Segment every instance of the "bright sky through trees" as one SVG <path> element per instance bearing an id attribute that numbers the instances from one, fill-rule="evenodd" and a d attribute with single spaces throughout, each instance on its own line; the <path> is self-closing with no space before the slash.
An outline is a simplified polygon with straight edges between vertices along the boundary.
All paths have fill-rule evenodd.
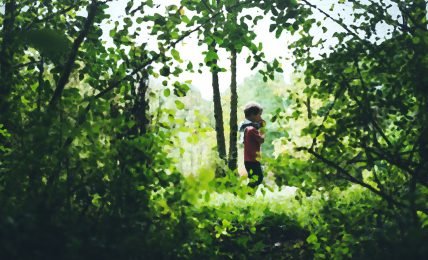
<path id="1" fill-rule="evenodd" d="M 267 61 L 271 61 L 275 58 L 282 57 L 281 61 L 284 71 L 284 78 L 286 82 L 290 82 L 293 71 L 292 63 L 293 57 L 287 46 L 296 39 L 297 35 L 292 36 L 289 32 L 284 32 L 280 38 L 276 38 L 274 33 L 269 32 L 269 27 L 271 23 L 269 16 L 265 16 L 255 27 L 255 31 L 257 35 L 256 42 L 262 42 Z M 200 90 L 203 98 L 208 100 L 212 99 L 211 77 L 207 67 L 203 66 L 202 73 L 191 73 L 186 71 L 180 75 L 179 80 L 183 81 L 192 80 L 192 84 Z M 204 55 L 201 53 L 206 50 L 206 45 L 198 46 L 196 37 L 196 33 L 185 40 L 176 48 L 181 54 L 183 60 L 189 60 L 196 64 L 203 62 Z M 237 68 L 238 68 L 237 77 L 238 86 L 247 77 L 256 73 L 260 67 L 251 71 L 251 64 L 246 64 L 246 59 L 249 53 L 247 49 L 244 48 L 242 53 L 238 55 Z M 126 5 L 126 1 L 112 1 L 108 12 L 112 15 L 111 20 L 116 21 L 123 15 Z M 348 14 L 352 12 L 350 4 L 344 4 L 332 12 L 333 15 L 339 15 L 346 21 L 350 22 Z M 224 91 L 230 87 L 230 71 L 219 74 L 220 80 L 220 90 Z M 327 18 L 323 23 L 328 29 L 328 34 L 331 35 L 335 32 L 343 30 L 338 25 Z M 220 58 L 219 65 L 223 67 L 228 67 L 230 62 L 228 53 L 224 50 L 220 49 L 218 54 Z M 317 0 L 312 2 L 325 11 L 329 11 L 332 4 L 336 1 L 326 0 Z M 179 6 L 181 1 L 175 0 L 155 1 L 153 2 L 159 5 L 159 10 L 163 10 L 167 6 L 173 4 Z M 155 37 L 147 35 L 147 39 L 141 39 L 141 41 L 148 41 L 149 45 L 155 46 L 157 41 Z M 248 10 L 242 15 L 249 14 L 252 16 L 263 15 L 260 11 L 252 10 Z M 318 20 L 322 20 L 325 16 L 319 12 L 315 11 L 313 16 Z M 112 27 L 104 23 L 103 29 L 105 34 Z M 320 30 L 314 33 L 315 39 L 321 34 L 325 34 Z M 327 46 L 336 44 L 333 39 Z M 317 55 L 328 50 L 318 50 Z M 377 29 L 381 31 L 386 31 L 387 27 Z M 398 10 L 391 10 L 395 14 Z M 147 28 L 141 28 L 143 31 Z"/>
<path id="2" fill-rule="evenodd" d="M 267 60 L 272 60 L 275 58 L 282 56 L 283 58 L 287 57 L 291 59 L 291 54 L 287 47 L 290 42 L 289 36 L 285 32 L 278 40 L 274 34 L 269 32 L 270 19 L 267 16 L 259 22 L 255 29 L 257 36 L 257 42 L 262 42 L 266 53 Z M 196 65 L 201 62 L 203 62 L 204 56 L 202 52 L 206 50 L 206 45 L 198 46 L 195 32 L 193 36 L 186 39 L 176 48 L 181 54 L 182 60 L 191 60 Z M 200 90 L 203 98 L 208 100 L 212 99 L 211 76 L 207 67 L 202 68 L 203 74 L 186 72 L 181 74 L 178 80 L 192 80 L 192 84 Z M 238 55 L 237 68 L 238 68 L 237 77 L 238 86 L 247 77 L 257 72 L 257 69 L 251 70 L 251 64 L 247 64 L 245 61 L 249 53 L 245 48 L 242 53 Z M 114 21 L 123 14 L 127 3 L 123 1 L 113 1 L 110 5 L 109 13 L 113 16 L 110 18 Z M 220 80 L 220 88 L 222 92 L 230 87 L 230 71 L 219 74 Z M 291 60 L 288 60 L 282 59 L 285 80 L 289 81 L 291 76 L 292 68 Z M 223 50 L 219 50 L 219 56 L 220 58 L 219 65 L 223 67 L 228 67 L 230 63 L 229 57 L 227 52 Z M 179 5 L 180 0 L 155 1 L 153 3 L 159 3 L 161 11 L 165 6 L 173 4 Z M 148 36 L 149 44 L 156 44 L 156 38 Z M 247 11 L 250 15 L 255 16 L 259 14 L 255 10 Z M 105 25 L 102 30 L 108 30 L 111 26 Z M 142 39 L 143 42 L 148 39 Z"/>

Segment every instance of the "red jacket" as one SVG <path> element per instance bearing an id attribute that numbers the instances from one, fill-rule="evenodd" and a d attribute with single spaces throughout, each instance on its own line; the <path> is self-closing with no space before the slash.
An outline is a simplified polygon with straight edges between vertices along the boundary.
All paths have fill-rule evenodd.
<path id="1" fill-rule="evenodd" d="M 244 139 L 244 161 L 257 162 L 258 162 L 260 157 L 261 145 L 264 141 L 264 139 L 256 128 L 252 126 L 248 126 L 245 130 Z"/>

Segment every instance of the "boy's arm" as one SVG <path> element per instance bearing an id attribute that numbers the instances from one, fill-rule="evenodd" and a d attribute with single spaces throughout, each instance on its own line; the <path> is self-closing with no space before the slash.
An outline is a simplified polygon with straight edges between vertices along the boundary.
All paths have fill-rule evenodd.
<path id="1" fill-rule="evenodd" d="M 261 144 L 265 141 L 264 140 L 265 135 L 260 133 L 257 129 L 253 128 L 248 131 L 248 135 L 252 138 L 253 138 L 260 144 Z"/>

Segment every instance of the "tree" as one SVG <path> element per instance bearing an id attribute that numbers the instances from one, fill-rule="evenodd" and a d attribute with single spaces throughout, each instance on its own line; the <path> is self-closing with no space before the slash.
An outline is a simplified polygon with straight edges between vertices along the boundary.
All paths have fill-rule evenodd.
<path id="1" fill-rule="evenodd" d="M 231 52 L 231 84 L 230 88 L 231 92 L 230 117 L 230 121 L 229 123 L 230 127 L 229 148 L 229 156 L 228 165 L 230 170 L 235 170 L 237 167 L 237 134 L 238 130 L 237 119 L 237 107 L 238 103 L 237 86 L 236 73 L 237 69 L 236 65 L 237 57 L 237 53 L 234 49 Z"/>
<path id="2" fill-rule="evenodd" d="M 205 36 L 209 38 L 211 43 L 207 43 L 208 47 L 209 45 L 207 56 L 205 60 L 207 64 L 210 68 L 212 76 L 213 100 L 214 115 L 215 121 L 215 126 L 217 145 L 217 150 L 219 158 L 225 161 L 227 157 L 226 150 L 226 146 L 224 128 L 223 111 L 221 103 L 221 99 L 219 83 L 219 78 L 218 74 L 221 70 L 218 65 L 218 56 L 216 46 L 217 44 L 214 38 L 217 33 L 218 22 L 215 22 L 212 29 L 213 31 L 211 34 L 211 29 L 207 28 L 206 27 Z M 221 14 L 221 1 L 217 0 L 215 5 L 210 7 L 206 1 L 202 1 L 203 4 L 207 11 L 211 13 L 216 12 Z M 221 169 L 217 169 L 216 173 L 217 177 L 223 175 L 223 171 Z"/>
<path id="3" fill-rule="evenodd" d="M 174 47 L 184 39 L 201 28 L 197 26 L 184 31 L 177 28 L 183 22 L 179 8 L 170 7 L 166 15 L 158 14 L 146 15 L 146 11 L 155 7 L 152 1 L 143 1 L 137 6 L 129 0 L 120 21 L 111 21 L 107 10 L 111 1 L 5 1 L 5 18 L 0 20 L 2 24 L 0 75 L 3 83 L 0 88 L 0 204 L 5 213 L 0 215 L 1 230 L 7 230 L 1 238 L 2 251 L 6 258 L 28 258 L 42 255 L 47 258 L 63 258 L 67 255 L 79 254 L 78 258 L 87 258 L 94 252 L 103 258 L 108 258 L 114 250 L 114 255 L 168 255 L 150 247 L 148 220 L 156 222 L 162 217 L 151 200 L 154 190 L 178 185 L 183 179 L 166 151 L 171 142 L 167 122 L 154 126 L 150 119 L 148 97 L 153 95 L 148 83 L 149 77 L 177 75 L 183 70 L 169 66 L 175 55 Z M 147 26 L 151 25 L 160 45 L 151 49 L 139 40 L 141 28 L 134 29 L 137 23 Z M 130 254 L 113 245 L 131 240 L 130 236 L 141 237 L 138 243 L 144 247 Z M 158 199 L 172 207 L 178 206 L 181 190 L 174 188 L 174 192 Z M 178 83 L 172 86 L 177 96 L 184 96 L 187 90 L 186 85 Z M 112 29 L 104 34 L 100 24 L 112 22 Z M 69 247 L 73 241 L 81 241 L 80 245 Z M 56 236 L 61 229 L 66 236 Z M 27 250 L 22 250 L 22 244 L 28 244 Z M 105 245 L 113 250 L 100 250 Z M 213 17 L 204 17 L 207 24 Z M 165 65 L 159 70 L 155 64 Z M 93 239 L 87 242 L 89 232 Z M 143 221 L 144 227 L 136 228 Z M 28 218 L 22 218 L 22 211 Z"/>
<path id="4" fill-rule="evenodd" d="M 217 148 L 219 156 L 222 160 L 226 160 L 227 155 L 226 152 L 226 148 L 224 128 L 223 111 L 221 103 L 221 98 L 219 86 L 219 79 L 218 74 L 220 70 L 217 64 L 217 59 L 214 59 L 209 66 L 211 66 L 213 94 L 214 114 L 215 122 L 216 136 L 217 144 Z M 215 41 L 209 51 L 215 53 L 217 56 L 217 52 L 215 46 Z"/>
<path id="5" fill-rule="evenodd" d="M 426 85 L 426 79 L 421 79 L 418 75 L 428 69 L 427 64 L 420 59 L 426 55 L 421 52 L 426 46 L 427 25 L 425 17 L 427 4 L 423 1 L 387 1 L 364 3 L 357 1 L 338 1 L 337 5 L 353 9 L 353 17 L 346 19 L 333 15 L 334 7 L 329 12 L 308 1 L 303 0 L 300 5 L 295 4 L 294 11 L 285 15 L 278 13 L 274 27 L 294 18 L 294 23 L 285 28 L 293 33 L 297 31 L 303 36 L 293 44 L 296 67 L 303 68 L 305 75 L 304 80 L 307 85 L 305 92 L 310 97 L 321 98 L 325 104 L 316 112 L 322 123 L 310 123 L 304 133 L 310 135 L 313 140 L 309 147 L 300 147 L 324 165 L 329 167 L 329 173 L 339 179 L 363 186 L 380 197 L 392 209 L 399 209 L 396 214 L 405 221 L 412 220 L 413 225 L 418 225 L 418 212 L 428 212 L 426 205 L 420 202 L 428 195 L 423 191 L 427 187 L 425 154 L 426 156 L 426 92 L 422 86 Z M 311 50 L 327 48 L 326 41 L 322 36 L 316 40 L 312 33 L 316 30 L 328 32 L 322 21 L 310 16 L 315 12 L 338 25 L 341 30 L 332 34 L 338 43 L 330 47 L 332 51 L 322 52 L 318 59 Z M 386 24 L 387 30 L 378 30 L 381 23 Z M 390 6 L 400 10 L 398 16 Z M 305 96 L 302 103 L 310 104 Z M 339 153 L 341 160 L 336 160 Z"/>

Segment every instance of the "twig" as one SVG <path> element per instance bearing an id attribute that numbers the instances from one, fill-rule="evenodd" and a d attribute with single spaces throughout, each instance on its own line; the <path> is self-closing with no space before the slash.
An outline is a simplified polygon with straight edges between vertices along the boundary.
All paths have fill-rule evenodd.
<path id="1" fill-rule="evenodd" d="M 41 19 L 36 19 L 30 23 L 30 24 L 23 28 L 22 31 L 27 31 L 36 24 L 46 22 L 59 15 L 65 14 L 73 9 L 77 7 L 81 4 L 81 1 L 77 2 L 75 4 L 61 10 L 57 12 L 51 14 Z"/>
<path id="2" fill-rule="evenodd" d="M 25 63 L 17 64 L 13 67 L 19 69 L 23 67 L 29 66 L 35 64 L 39 64 L 40 62 L 40 60 L 37 60 L 28 62 Z"/>

